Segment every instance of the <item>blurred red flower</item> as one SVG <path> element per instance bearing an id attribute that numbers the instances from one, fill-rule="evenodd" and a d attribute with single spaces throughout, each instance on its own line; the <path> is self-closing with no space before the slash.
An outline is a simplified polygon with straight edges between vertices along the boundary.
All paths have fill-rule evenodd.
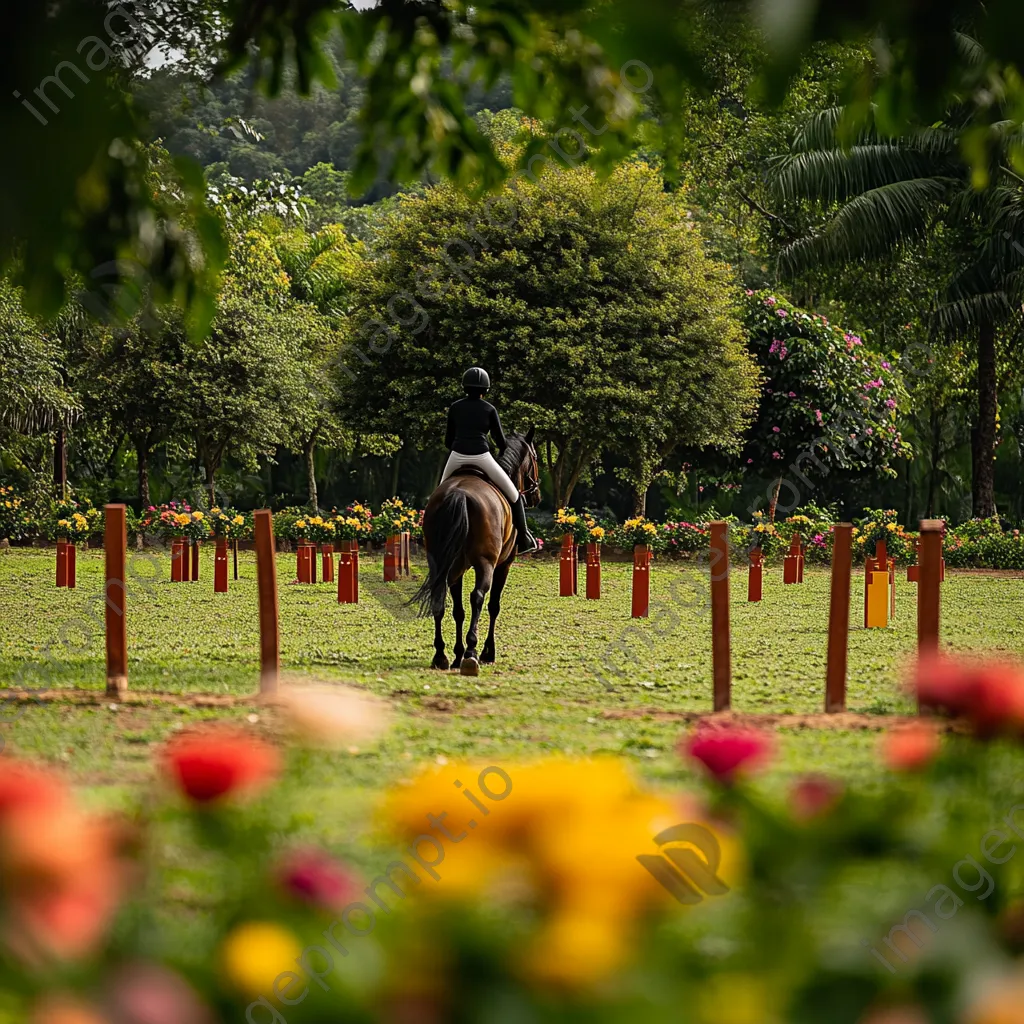
<path id="1" fill-rule="evenodd" d="M 789 794 L 789 804 L 793 817 L 799 821 L 805 822 L 826 814 L 836 805 L 843 793 L 843 785 L 837 781 L 820 775 L 809 775 L 798 780 L 792 787 Z"/>
<path id="2" fill-rule="evenodd" d="M 921 770 L 929 765 L 938 754 L 941 744 L 937 729 L 931 725 L 921 722 L 888 732 L 883 738 L 883 753 L 886 764 L 895 771 L 912 772 Z"/>
<path id="3" fill-rule="evenodd" d="M 168 743 L 164 753 L 165 766 L 185 795 L 197 803 L 206 803 L 242 790 L 256 790 L 268 784 L 279 771 L 280 759 L 276 749 L 262 740 L 247 733 L 222 727 L 210 727 L 177 736 Z"/>
<path id="4" fill-rule="evenodd" d="M 998 735 L 1024 735 L 1024 669 L 1018 664 L 1006 661 L 981 661 L 939 656 L 921 660 L 917 668 L 916 683 L 920 707 L 943 711 L 952 716 L 968 719 L 978 737 L 989 738 Z"/>
<path id="5" fill-rule="evenodd" d="M 276 872 L 279 882 L 290 895 L 310 904 L 336 912 L 349 904 L 360 890 L 356 879 L 340 864 L 325 852 L 315 848 L 306 848 L 288 853 L 280 863 Z"/>
<path id="6" fill-rule="evenodd" d="M 767 734 L 751 729 L 727 726 L 723 728 L 700 727 L 692 736 L 681 740 L 681 752 L 702 763 L 712 776 L 724 783 L 731 783 L 739 772 L 764 765 L 771 757 L 773 744 Z"/>

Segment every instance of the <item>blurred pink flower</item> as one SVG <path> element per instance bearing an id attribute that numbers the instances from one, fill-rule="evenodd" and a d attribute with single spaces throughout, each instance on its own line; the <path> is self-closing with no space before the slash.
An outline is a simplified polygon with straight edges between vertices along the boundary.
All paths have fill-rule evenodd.
<path id="1" fill-rule="evenodd" d="M 689 737 L 684 737 L 680 742 L 681 752 L 702 763 L 708 772 L 721 783 L 731 783 L 742 772 L 763 765 L 770 760 L 773 749 L 772 739 L 766 734 L 755 730 L 735 727 L 714 728 L 701 727 Z"/>

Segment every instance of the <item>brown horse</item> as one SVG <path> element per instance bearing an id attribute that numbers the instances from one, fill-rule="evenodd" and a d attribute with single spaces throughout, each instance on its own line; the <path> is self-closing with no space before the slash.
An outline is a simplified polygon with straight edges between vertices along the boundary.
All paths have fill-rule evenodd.
<path id="1" fill-rule="evenodd" d="M 456 631 L 453 667 L 460 668 L 463 675 L 478 676 L 480 662 L 495 662 L 495 625 L 500 609 L 501 595 L 516 552 L 516 537 L 508 501 L 494 485 L 480 475 L 458 471 L 435 489 L 428 502 L 423 517 L 423 535 L 428 563 L 428 576 L 413 600 L 419 602 L 422 615 L 432 614 L 435 622 L 435 652 L 432 668 L 449 669 L 441 627 L 445 611 L 447 591 L 451 593 Z M 526 435 L 512 434 L 498 462 L 525 497 L 527 505 L 536 506 L 540 500 L 539 473 L 532 427 Z M 465 615 L 462 596 L 464 574 L 472 568 L 475 574 L 475 584 L 470 596 L 471 617 L 463 646 L 462 632 Z M 477 655 L 478 623 L 488 591 L 489 630 L 479 660 Z"/>

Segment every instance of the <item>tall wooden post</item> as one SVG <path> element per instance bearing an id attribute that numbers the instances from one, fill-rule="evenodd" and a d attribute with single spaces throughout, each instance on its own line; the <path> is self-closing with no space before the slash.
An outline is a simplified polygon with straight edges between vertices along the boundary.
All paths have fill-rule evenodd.
<path id="1" fill-rule="evenodd" d="M 825 711 L 829 713 L 844 712 L 846 707 L 846 689 L 852 565 L 852 523 L 840 523 L 835 526 L 833 540 L 827 656 Z"/>
<path id="2" fill-rule="evenodd" d="M 232 541 L 233 563 L 233 575 L 236 582 L 239 578 L 238 571 L 238 540 L 236 539 Z"/>
<path id="3" fill-rule="evenodd" d="M 193 540 L 191 543 L 191 581 L 195 582 L 199 580 L 200 556 L 200 541 Z"/>
<path id="4" fill-rule="evenodd" d="M 586 599 L 591 600 L 597 600 L 601 598 L 601 544 L 588 542 L 586 552 Z"/>
<path id="5" fill-rule="evenodd" d="M 559 556 L 559 597 L 573 596 L 575 592 L 575 586 L 573 560 L 575 541 L 571 534 L 565 534 L 562 539 L 562 543 Z"/>
<path id="6" fill-rule="evenodd" d="M 936 654 L 939 648 L 940 590 L 942 567 L 942 541 L 944 525 L 944 520 L 922 520 L 920 526 L 918 596 L 918 657 Z"/>
<path id="7" fill-rule="evenodd" d="M 105 507 L 104 547 L 105 555 L 105 615 L 106 637 L 106 696 L 119 698 L 127 691 L 126 568 L 127 535 L 126 526 L 126 506 L 122 504 L 112 504 Z"/>
<path id="8" fill-rule="evenodd" d="M 650 573 L 651 551 L 649 545 L 634 545 L 634 556 L 631 593 L 631 617 L 648 617 L 650 601 Z"/>
<path id="9" fill-rule="evenodd" d="M 215 556 L 214 593 L 228 593 L 228 561 L 227 548 L 228 542 L 226 538 L 220 537 L 216 539 Z"/>
<path id="10" fill-rule="evenodd" d="M 748 553 L 749 560 L 748 577 L 748 602 L 761 602 L 763 594 L 763 550 L 759 547 L 751 549 Z"/>
<path id="11" fill-rule="evenodd" d="M 713 692 L 714 711 L 728 710 L 731 705 L 731 668 L 729 586 L 729 555 L 726 522 L 717 521 L 710 524 L 710 573 L 712 630 Z"/>
<path id="12" fill-rule="evenodd" d="M 257 510 L 254 515 L 254 529 L 257 564 L 260 634 L 260 661 L 261 667 L 260 688 L 262 694 L 273 694 L 277 692 L 280 672 L 279 611 L 272 514 L 269 510 Z"/>
<path id="13" fill-rule="evenodd" d="M 56 587 L 63 588 L 67 587 L 68 565 L 68 541 L 63 538 L 59 538 L 56 543 Z"/>

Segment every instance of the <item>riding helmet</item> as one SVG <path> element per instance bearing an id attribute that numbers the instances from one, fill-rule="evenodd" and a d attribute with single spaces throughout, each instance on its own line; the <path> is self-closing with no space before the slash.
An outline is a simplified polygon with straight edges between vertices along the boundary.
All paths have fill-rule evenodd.
<path id="1" fill-rule="evenodd" d="M 462 381 L 463 388 L 467 390 L 480 390 L 485 391 L 490 388 L 490 380 L 486 371 L 479 367 L 472 367 L 464 373 Z"/>

